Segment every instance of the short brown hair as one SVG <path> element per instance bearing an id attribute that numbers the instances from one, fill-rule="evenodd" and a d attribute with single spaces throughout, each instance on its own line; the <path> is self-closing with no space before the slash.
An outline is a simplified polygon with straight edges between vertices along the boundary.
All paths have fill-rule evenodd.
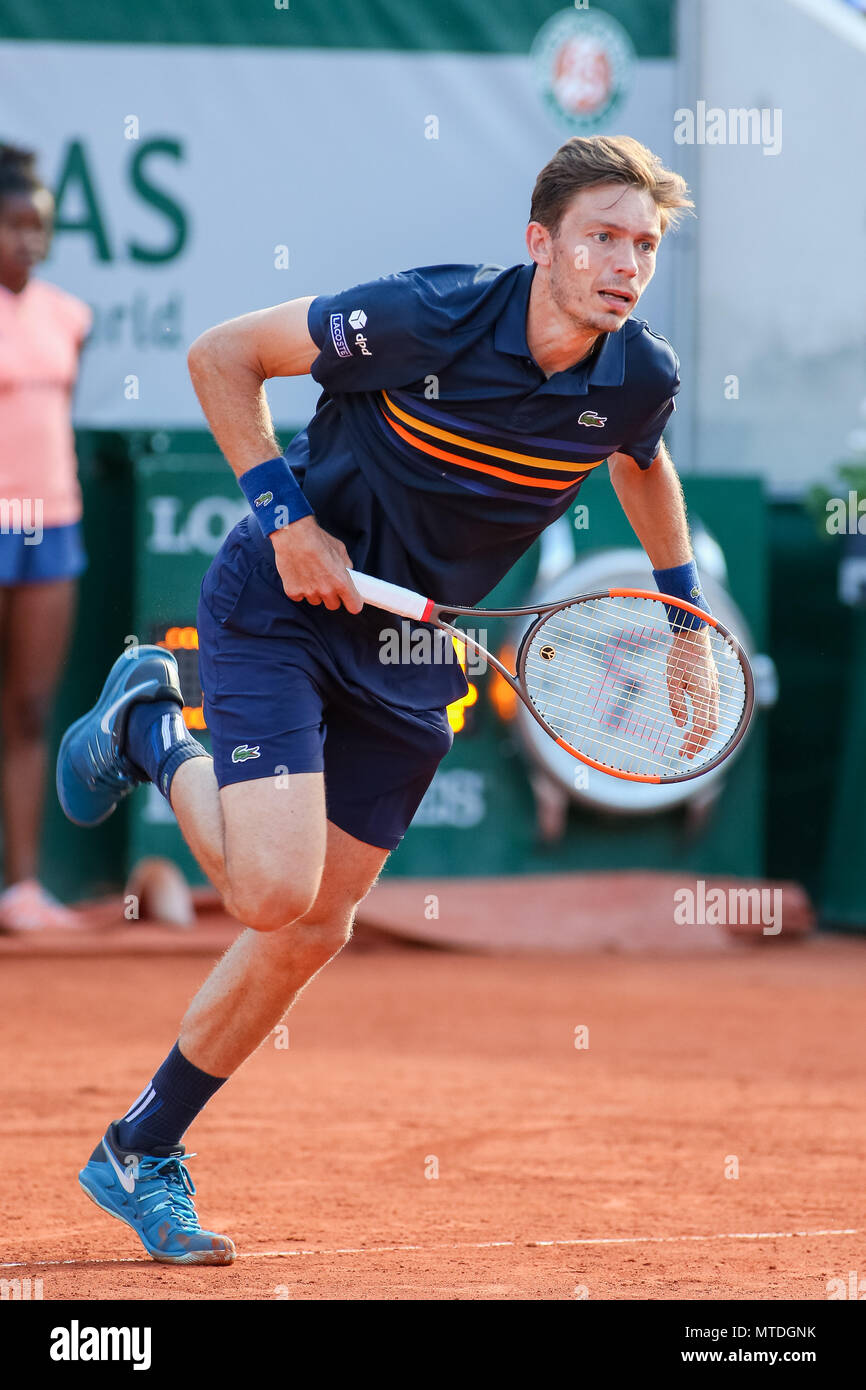
<path id="1" fill-rule="evenodd" d="M 562 218 L 575 195 L 586 188 L 604 183 L 614 182 L 648 191 L 659 208 L 662 234 L 671 225 L 676 225 L 683 211 L 694 206 L 682 176 L 664 167 L 660 158 L 631 136 L 574 136 L 562 145 L 539 173 L 532 195 L 530 221 L 537 221 L 555 236 L 559 229 Z"/>

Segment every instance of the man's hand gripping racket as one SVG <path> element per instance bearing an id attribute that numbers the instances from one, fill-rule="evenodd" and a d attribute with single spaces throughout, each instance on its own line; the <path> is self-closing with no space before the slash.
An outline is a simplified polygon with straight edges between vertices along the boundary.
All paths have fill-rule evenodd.
<path id="1" fill-rule="evenodd" d="M 754 708 L 754 683 L 749 663 L 738 641 L 718 620 L 690 604 L 666 595 L 635 589 L 612 588 L 543 605 L 494 610 L 456 607 L 437 603 L 399 586 L 351 569 L 350 578 L 365 602 L 407 619 L 429 623 L 468 644 L 500 673 L 544 730 L 575 758 L 601 771 L 628 780 L 666 784 L 691 779 L 714 768 L 732 753 L 744 736 Z M 534 617 L 521 639 L 513 673 L 468 632 L 448 621 L 461 617 L 522 617 Z"/>

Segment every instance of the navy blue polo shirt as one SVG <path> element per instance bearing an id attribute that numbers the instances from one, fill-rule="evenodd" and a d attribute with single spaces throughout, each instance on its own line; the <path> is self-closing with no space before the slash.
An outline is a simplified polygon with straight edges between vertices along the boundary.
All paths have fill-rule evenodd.
<path id="1" fill-rule="evenodd" d="M 526 340 L 526 315 L 535 264 L 510 266 L 446 265 L 415 268 L 314 299 L 308 310 L 309 333 L 319 350 L 310 374 L 324 388 L 309 426 L 295 437 L 285 453 L 321 526 L 344 541 L 356 568 L 417 590 L 437 601 L 466 606 L 482 601 L 545 527 L 569 509 L 588 474 L 615 452 L 628 453 L 644 470 L 652 465 L 679 386 L 678 360 L 671 346 L 639 319 L 629 319 L 618 332 L 602 335 L 585 361 L 547 377 L 532 357 Z"/>

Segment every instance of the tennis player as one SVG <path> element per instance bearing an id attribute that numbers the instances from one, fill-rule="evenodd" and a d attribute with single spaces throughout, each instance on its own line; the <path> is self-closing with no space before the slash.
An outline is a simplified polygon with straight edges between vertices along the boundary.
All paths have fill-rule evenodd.
<path id="1" fill-rule="evenodd" d="M 666 229 L 690 203 L 683 180 L 631 137 L 570 138 L 537 176 L 526 240 L 531 263 L 512 266 L 440 265 L 408 270 L 339 293 L 299 299 L 231 320 L 202 334 L 188 353 L 192 380 L 208 422 L 252 509 L 226 539 L 203 580 L 198 611 L 200 675 L 213 758 L 184 727 L 176 663 L 166 650 L 145 646 L 115 662 L 97 705 L 65 733 L 58 760 L 58 792 L 66 814 L 79 825 L 97 824 L 139 783 L 150 779 L 170 802 L 187 842 L 231 913 L 247 928 L 212 971 L 183 1018 L 177 1044 L 119 1121 L 110 1124 L 79 1177 L 96 1204 L 132 1227 L 159 1261 L 226 1264 L 236 1256 L 231 1239 L 200 1228 L 181 1138 L 197 1114 L 278 1024 L 308 982 L 349 940 L 355 909 L 400 841 L 452 740 L 445 707 L 468 689 L 456 662 L 398 666 L 381 660 L 381 634 L 395 619 L 363 605 L 346 570 L 349 565 L 451 603 L 475 604 L 489 592 L 543 530 L 570 507 L 587 475 L 607 459 L 615 492 L 652 563 L 659 589 L 704 607 L 678 479 L 661 437 L 679 387 L 677 356 L 635 313 Z M 313 419 L 281 454 L 264 393 L 266 379 L 308 373 L 324 388 Z M 715 667 L 700 641 L 683 684 L 700 708 L 709 708 Z"/>

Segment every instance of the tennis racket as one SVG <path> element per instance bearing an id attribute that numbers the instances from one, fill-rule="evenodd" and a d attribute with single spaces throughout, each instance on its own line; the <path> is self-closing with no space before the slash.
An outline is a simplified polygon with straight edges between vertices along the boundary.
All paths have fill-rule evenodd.
<path id="1" fill-rule="evenodd" d="M 439 604 L 401 586 L 350 569 L 351 579 L 363 601 L 405 618 L 431 624 L 467 644 L 499 672 L 547 734 L 576 759 L 604 773 L 631 781 L 667 784 L 690 780 L 715 768 L 733 752 L 747 731 L 754 707 L 754 680 L 742 645 L 720 621 L 685 601 L 641 589 L 611 588 L 541 605 L 501 609 L 478 609 Z M 453 618 L 534 617 L 521 639 L 512 673 L 469 632 L 454 626 Z M 699 627 L 676 628 L 677 611 L 701 618 Z"/>

